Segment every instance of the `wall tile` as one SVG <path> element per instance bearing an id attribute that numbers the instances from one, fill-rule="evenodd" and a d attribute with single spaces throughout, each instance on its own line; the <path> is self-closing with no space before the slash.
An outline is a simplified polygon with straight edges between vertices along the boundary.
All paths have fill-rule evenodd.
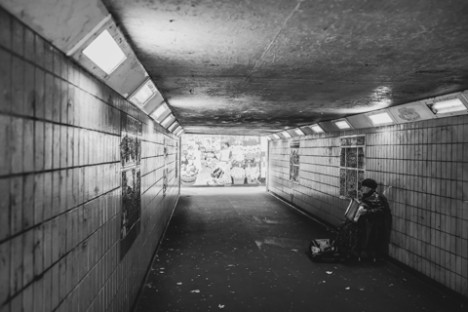
<path id="1" fill-rule="evenodd" d="M 162 167 L 148 175 L 159 183 L 149 183 L 141 215 L 149 218 L 154 226 L 143 229 L 124 260 L 119 259 L 121 193 L 120 186 L 120 121 L 122 110 L 162 131 L 140 112 L 95 79 L 90 79 L 85 72 L 42 39 L 16 21 L 10 23 L 10 16 L 0 9 L 0 69 L 4 75 L 0 75 L 0 137 L 7 147 L 0 152 L 0 194 L 4 199 L 0 204 L 0 276 L 3 282 L 0 288 L 0 311 L 18 310 L 51 311 L 83 311 L 90 310 L 103 311 L 108 305 L 121 312 L 129 309 L 143 280 L 145 270 L 130 269 L 147 267 L 166 222 L 176 201 L 178 189 L 169 188 L 165 199 L 160 198 Z M 143 146 L 143 154 L 148 155 L 148 161 L 163 165 L 160 155 L 148 152 L 146 148 L 162 151 L 163 138 L 170 143 L 173 137 L 156 132 L 147 138 L 153 145 L 149 147 Z M 169 173 L 174 172 L 173 158 L 168 158 Z M 170 176 L 171 186 L 178 185 Z M 146 174 L 147 167 L 143 167 L 142 175 Z M 11 71 L 11 65 L 20 70 Z"/>
<path id="2" fill-rule="evenodd" d="M 464 294 L 468 291 L 464 282 L 467 278 L 466 272 L 460 275 L 459 264 L 467 260 L 468 232 L 463 222 L 468 218 L 468 206 L 464 204 L 468 196 L 467 169 L 464 152 L 467 148 L 458 142 L 464 141 L 468 120 L 467 115 L 418 123 L 349 133 L 345 135 L 366 133 L 367 146 L 366 155 L 366 176 L 379 180 L 390 203 L 394 220 L 391 256 L 453 289 Z M 332 165 L 333 159 L 339 157 L 339 147 L 331 154 L 326 153 L 339 137 L 323 140 L 315 136 L 307 136 L 301 140 L 300 185 L 290 186 L 288 167 L 289 144 L 287 140 L 270 142 L 269 189 L 298 205 L 303 209 L 328 222 L 337 225 L 343 220 L 344 203 L 338 199 L 339 168 Z M 332 177 L 332 183 L 328 182 L 328 177 Z"/>

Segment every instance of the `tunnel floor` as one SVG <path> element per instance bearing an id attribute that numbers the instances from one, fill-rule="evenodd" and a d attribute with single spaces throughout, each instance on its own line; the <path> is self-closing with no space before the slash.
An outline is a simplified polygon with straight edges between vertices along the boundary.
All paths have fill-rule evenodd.
<path id="1" fill-rule="evenodd" d="M 310 239 L 328 237 L 326 228 L 301 214 L 267 193 L 263 187 L 223 187 L 219 188 L 184 188 L 180 200 L 148 275 L 134 311 L 335 311 L 468 311 L 468 306 L 465 300 L 403 268 L 387 261 L 375 263 L 314 263 L 307 257 L 306 250 Z"/>

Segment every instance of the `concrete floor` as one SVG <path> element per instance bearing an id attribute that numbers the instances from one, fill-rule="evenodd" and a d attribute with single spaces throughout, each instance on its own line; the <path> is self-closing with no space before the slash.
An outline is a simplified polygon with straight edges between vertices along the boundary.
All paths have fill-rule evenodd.
<path id="1" fill-rule="evenodd" d="M 297 212 L 267 193 L 263 187 L 216 188 L 185 188 L 160 248 L 153 262 L 142 292 L 136 305 L 135 311 L 340 311 L 468 311 L 466 301 L 390 262 L 368 263 L 312 263 L 305 252 L 310 239 L 330 236 L 324 227 Z"/>

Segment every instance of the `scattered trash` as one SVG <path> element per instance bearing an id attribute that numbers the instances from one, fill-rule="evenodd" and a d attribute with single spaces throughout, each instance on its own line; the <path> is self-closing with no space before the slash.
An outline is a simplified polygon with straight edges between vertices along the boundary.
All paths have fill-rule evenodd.
<path id="1" fill-rule="evenodd" d="M 387 286 L 389 287 L 393 287 L 394 285 L 395 284 L 391 283 Z"/>
<path id="2" fill-rule="evenodd" d="M 177 282 L 177 286 L 178 284 L 179 286 L 183 284 L 182 282 Z"/>
<path id="3" fill-rule="evenodd" d="M 200 290 L 199 289 L 195 289 L 190 291 L 192 293 L 200 293 Z"/>
<path id="4" fill-rule="evenodd" d="M 320 283 L 326 283 L 326 281 L 324 280 Z"/>
<path id="5" fill-rule="evenodd" d="M 219 309 L 223 309 L 225 306 L 226 305 L 220 304 L 218 306 Z"/>
<path id="6" fill-rule="evenodd" d="M 292 249 L 290 250 L 297 253 L 298 251 L 298 249 Z"/>
<path id="7" fill-rule="evenodd" d="M 331 271 L 326 271 L 326 274 L 330 275 L 334 273 Z"/>
<path id="8" fill-rule="evenodd" d="M 361 291 L 364 291 L 365 289 L 366 288 L 362 287 L 358 289 Z"/>
<path id="9" fill-rule="evenodd" d="M 345 287 L 345 290 L 350 290 L 350 289 L 349 285 L 348 287 Z"/>

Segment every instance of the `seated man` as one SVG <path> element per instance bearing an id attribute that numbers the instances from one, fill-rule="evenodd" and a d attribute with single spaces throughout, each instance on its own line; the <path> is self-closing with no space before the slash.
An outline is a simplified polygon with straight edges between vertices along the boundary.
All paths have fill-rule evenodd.
<path id="1" fill-rule="evenodd" d="M 387 254 L 391 227 L 391 216 L 389 207 L 386 197 L 376 191 L 377 183 L 374 179 L 364 179 L 362 182 L 360 202 L 364 209 L 357 222 L 358 234 L 358 238 L 357 251 L 359 259 L 363 257 L 367 257 L 371 259 L 375 262 L 377 256 L 382 256 Z"/>
<path id="2" fill-rule="evenodd" d="M 359 194 L 354 194 L 355 198 L 354 201 L 359 208 L 353 207 L 352 211 L 346 218 L 344 223 L 340 226 L 334 243 L 343 259 L 347 259 L 354 258 L 360 260 L 367 257 L 376 262 L 376 256 L 382 256 L 387 254 L 391 227 L 391 216 L 389 207 L 386 198 L 382 195 L 376 192 L 377 184 L 375 180 L 371 179 L 365 179 L 362 182 Z"/>

